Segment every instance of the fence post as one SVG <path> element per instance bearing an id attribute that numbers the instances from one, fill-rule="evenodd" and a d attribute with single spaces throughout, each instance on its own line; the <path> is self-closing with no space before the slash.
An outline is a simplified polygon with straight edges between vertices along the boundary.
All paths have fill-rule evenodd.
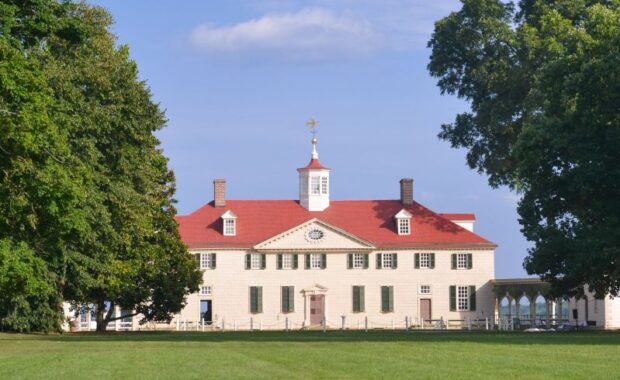
<path id="1" fill-rule="evenodd" d="M 485 319 L 485 327 L 488 332 L 489 329 L 489 320 L 487 316 Z"/>
<path id="2" fill-rule="evenodd" d="M 262 318 L 259 322 L 259 331 L 262 331 Z"/>
<path id="3" fill-rule="evenodd" d="M 250 320 L 250 331 L 253 332 L 253 317 L 251 317 Z"/>
<path id="4" fill-rule="evenodd" d="M 394 329 L 394 321 L 392 318 L 391 323 L 391 327 L 393 331 Z"/>
<path id="5" fill-rule="evenodd" d="M 233 330 L 236 331 L 236 320 L 233 320 Z"/>
<path id="6" fill-rule="evenodd" d="M 469 316 L 467 319 L 467 324 L 468 330 L 471 330 L 471 319 Z"/>
<path id="7" fill-rule="evenodd" d="M 365 332 L 369 331 L 368 330 L 368 318 L 369 317 L 365 316 Z"/>
<path id="8" fill-rule="evenodd" d="M 408 321 L 408 316 L 405 316 L 405 330 L 407 331 L 409 330 Z"/>
<path id="9" fill-rule="evenodd" d="M 224 331 L 225 331 L 225 320 L 226 319 L 222 318 L 222 323 L 221 330 Z"/>
<path id="10" fill-rule="evenodd" d="M 179 325 L 180 320 L 178 318 L 176 321 L 176 331 L 179 331 L 180 328 Z"/>
<path id="11" fill-rule="evenodd" d="M 341 320 L 342 324 L 341 329 L 344 330 L 345 330 L 345 325 L 346 321 L 345 323 L 346 316 L 342 315 L 344 316 L 341 316 Z"/>
<path id="12" fill-rule="evenodd" d="M 286 317 L 285 322 L 285 331 L 288 332 L 289 330 L 289 321 L 288 317 Z"/>
<path id="13" fill-rule="evenodd" d="M 322 321 L 323 327 L 323 331 L 325 334 L 326 330 L 326 320 L 324 317 Z"/>

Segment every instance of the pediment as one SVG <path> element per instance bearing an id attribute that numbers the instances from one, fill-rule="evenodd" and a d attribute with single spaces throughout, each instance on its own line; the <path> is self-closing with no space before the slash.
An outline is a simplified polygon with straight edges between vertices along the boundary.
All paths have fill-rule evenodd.
<path id="1" fill-rule="evenodd" d="M 261 251 L 277 250 L 278 251 L 307 251 L 370 250 L 374 248 L 372 244 L 348 232 L 327 223 L 317 218 L 310 220 L 262 242 L 256 245 L 254 249 Z"/>

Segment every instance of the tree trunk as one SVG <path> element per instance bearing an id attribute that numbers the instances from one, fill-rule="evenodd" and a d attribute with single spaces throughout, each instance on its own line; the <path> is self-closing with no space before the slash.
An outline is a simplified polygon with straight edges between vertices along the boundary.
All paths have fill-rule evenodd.
<path id="1" fill-rule="evenodd" d="M 100 300 L 97 304 L 96 317 L 96 331 L 99 332 L 105 332 L 107 328 L 108 322 L 105 317 L 105 302 Z"/>

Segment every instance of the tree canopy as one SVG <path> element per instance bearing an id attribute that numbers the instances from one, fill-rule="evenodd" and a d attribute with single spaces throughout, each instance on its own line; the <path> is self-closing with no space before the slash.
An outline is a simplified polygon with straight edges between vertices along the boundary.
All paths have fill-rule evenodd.
<path id="1" fill-rule="evenodd" d="M 455 95 L 469 102 L 471 110 L 458 115 L 453 123 L 443 125 L 439 136 L 455 147 L 468 149 L 467 160 L 470 167 L 488 175 L 490 186 L 506 185 L 522 195 L 518 208 L 523 233 L 534 245 L 524 263 L 526 270 L 551 282 L 555 294 L 581 294 L 586 284 L 600 297 L 608 293 L 618 296 L 620 289 L 620 150 L 620 2 L 588 0 L 523 0 L 517 3 L 494 0 L 463 0 L 461 9 L 438 21 L 429 44 L 432 52 L 428 68 L 443 93 Z"/>
<path id="2" fill-rule="evenodd" d="M 50 330 L 59 326 L 63 300 L 72 302 L 76 308 L 84 304 L 95 305 L 98 329 L 103 331 L 109 322 L 120 317 L 112 313 L 116 305 L 144 316 L 144 320 L 168 320 L 183 307 L 187 293 L 196 292 L 202 276 L 178 235 L 174 204 L 174 179 L 154 133 L 165 126 L 166 120 L 145 83 L 139 79 L 137 66 L 129 57 L 128 46 L 117 46 L 115 38 L 108 30 L 112 20 L 107 11 L 81 3 L 42 0 L 38 1 L 4 1 L 0 6 L 0 150 L 0 239 L 5 250 L 20 249 L 23 253 L 22 273 L 47 273 L 39 279 L 46 280 L 52 292 L 48 303 L 32 303 L 32 307 L 47 307 L 56 314 L 48 313 L 50 323 L 15 326 L 4 323 L 6 328 L 24 330 Z M 20 267 L 10 260 L 0 261 L 0 277 L 3 267 Z M 12 312 L 0 309 L 0 321 Z M 1 287 L 12 285 L 0 279 L 0 290 L 13 291 Z M 32 260 L 27 251 L 40 260 Z"/>

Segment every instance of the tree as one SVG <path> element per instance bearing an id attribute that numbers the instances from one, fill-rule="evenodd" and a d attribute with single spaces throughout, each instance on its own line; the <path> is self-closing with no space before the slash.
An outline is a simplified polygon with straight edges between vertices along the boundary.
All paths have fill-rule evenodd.
<path id="1" fill-rule="evenodd" d="M 528 272 L 551 282 L 555 294 L 581 295 L 586 284 L 599 298 L 608 293 L 618 296 L 620 289 L 620 132 L 620 4 L 616 1 L 574 0 L 523 0 L 517 4 L 495 0 L 464 0 L 462 9 L 437 22 L 429 46 L 433 52 L 427 69 L 437 78 L 441 92 L 455 95 L 470 102 L 471 110 L 458 115 L 453 123 L 444 125 L 439 136 L 456 148 L 468 148 L 467 161 L 470 167 L 488 175 L 491 187 L 506 185 L 522 194 L 518 209 L 523 234 L 535 244 L 529 251 L 524 265 Z"/>
<path id="2" fill-rule="evenodd" d="M 202 275 L 180 239 L 174 217 L 174 179 L 154 133 L 165 126 L 165 118 L 144 82 L 139 80 L 136 64 L 130 60 L 127 46 L 116 46 L 114 37 L 108 30 L 112 18 L 104 10 L 81 3 L 42 0 L 37 2 L 7 1 L 0 5 L 0 27 L 17 60 L 26 60 L 30 65 L 23 72 L 37 77 L 40 88 L 32 91 L 13 80 L 13 73 L 1 77 L 2 69 L 15 69 L 13 65 L 0 65 L 0 79 L 5 78 L 6 88 L 1 104 L 12 104 L 10 121 L 0 125 L 8 134 L 0 140 L 9 170 L 0 175 L 0 186 L 8 191 L 0 196 L 0 207 L 9 210 L 0 224 L 0 238 L 10 237 L 19 242 L 26 242 L 46 264 L 56 291 L 57 301 L 53 308 L 60 311 L 61 300 L 71 301 L 76 307 L 86 304 L 96 304 L 97 329 L 103 332 L 109 322 L 121 317 L 111 313 L 116 305 L 144 315 L 144 320 L 168 320 L 183 307 L 188 293 L 197 291 Z M 40 98 L 43 103 L 30 119 L 24 111 L 12 111 Z M 6 96 L 18 91 L 20 98 Z M 23 161 L 32 164 L 19 166 Z"/>

